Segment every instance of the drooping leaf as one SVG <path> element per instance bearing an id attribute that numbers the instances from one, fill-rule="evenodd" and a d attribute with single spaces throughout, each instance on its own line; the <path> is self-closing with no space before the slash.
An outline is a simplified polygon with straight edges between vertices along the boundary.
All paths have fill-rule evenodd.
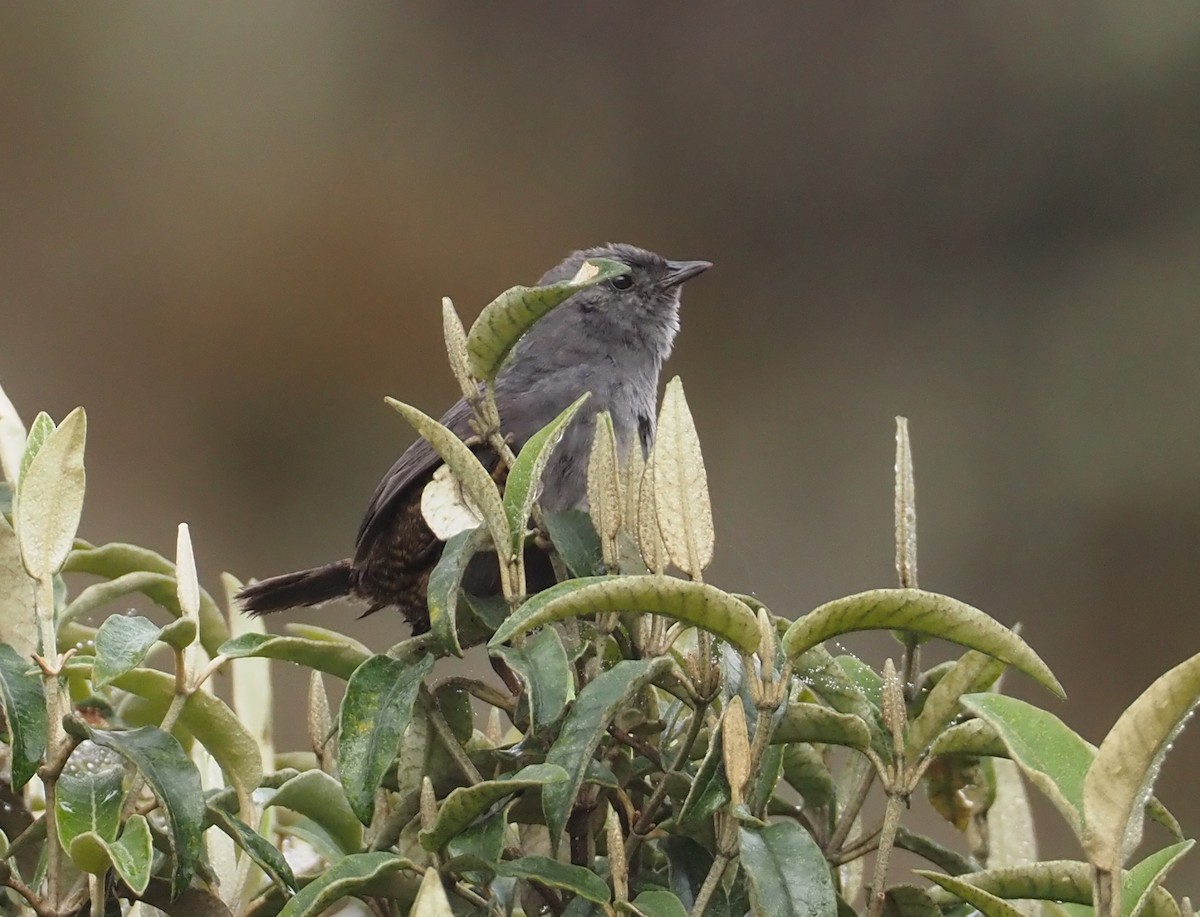
<path id="1" fill-rule="evenodd" d="M 281 852 L 265 838 L 235 816 L 209 804 L 207 811 L 208 819 L 249 855 L 254 862 L 277 886 L 292 893 L 296 892 L 298 886 L 292 870 Z"/>
<path id="2" fill-rule="evenodd" d="M 491 544 L 491 538 L 484 527 L 476 527 L 456 534 L 445 543 L 440 560 L 428 578 L 427 592 L 430 629 L 445 650 L 461 658 L 463 651 L 459 641 L 456 614 L 463 576 L 476 553 Z"/>
<path id="3" fill-rule="evenodd" d="M 8 729 L 11 758 L 11 781 L 14 789 L 21 789 L 36 772 L 46 748 L 48 727 L 45 693 L 41 679 L 30 673 L 31 661 L 6 644 L 0 644 L 0 699 Z"/>
<path id="4" fill-rule="evenodd" d="M 21 559 L 20 548 L 16 534 L 5 517 L 0 513 L 0 642 L 8 644 L 23 658 L 29 658 L 38 649 L 38 630 L 36 610 L 36 583 L 28 574 Z"/>
<path id="5" fill-rule="evenodd" d="M 858 716 L 839 713 L 820 704 L 800 702 L 788 705 L 771 735 L 772 743 L 789 743 L 798 742 L 831 744 L 861 749 L 871 747 L 871 732 L 866 723 Z"/>
<path id="6" fill-rule="evenodd" d="M 555 448 L 561 439 L 567 427 L 591 393 L 585 392 L 552 421 L 532 436 L 521 449 L 506 479 L 503 500 L 509 528 L 511 548 L 514 556 L 520 555 L 523 550 L 528 523 L 534 502 L 538 495 L 544 470 Z"/>
<path id="7" fill-rule="evenodd" d="M 256 657 L 282 660 L 327 673 L 346 681 L 371 655 L 354 641 L 347 640 L 340 643 L 309 639 L 302 637 L 252 633 L 246 633 L 222 643 L 218 649 L 218 654 L 233 658 Z"/>
<path id="8" fill-rule="evenodd" d="M 1005 900 L 958 877 L 953 877 L 923 870 L 915 870 L 916 874 L 928 879 L 947 891 L 969 904 L 985 917 L 1023 917 L 1022 912 Z"/>
<path id="9" fill-rule="evenodd" d="M 380 852 L 350 854 L 333 864 L 286 903 L 279 913 L 279 917 L 317 917 L 339 900 L 365 893 L 371 885 L 412 866 L 410 862 L 392 853 Z"/>
<path id="10" fill-rule="evenodd" d="M 574 693 L 574 681 L 566 653 L 556 629 L 544 628 L 518 647 L 498 646 L 492 649 L 492 654 L 502 659 L 522 681 L 530 709 L 530 718 L 536 729 L 556 721 Z"/>
<path id="11" fill-rule="evenodd" d="M 563 582 L 532 597 L 513 613 L 496 632 L 488 646 L 495 646 L 543 624 L 570 618 L 607 612 L 647 612 L 663 615 L 708 630 L 746 652 L 753 652 L 758 646 L 759 633 L 756 617 L 746 605 L 727 593 L 707 584 L 692 582 L 656 575 L 639 576 L 599 576 Z"/>
<path id="12" fill-rule="evenodd" d="M 351 808 L 363 824 L 369 824 L 374 810 L 376 792 L 387 770 L 396 758 L 404 732 L 412 716 L 412 707 L 424 678 L 433 667 L 434 657 L 427 655 L 414 665 L 406 664 L 387 656 L 376 656 L 369 659 L 351 676 L 341 708 L 339 727 L 339 769 L 342 785 Z"/>
<path id="13" fill-rule="evenodd" d="M 967 651 L 937 683 L 930 692 L 920 712 L 909 724 L 905 738 L 907 760 L 916 760 L 961 711 L 960 700 L 964 694 L 985 691 L 1002 675 L 1003 664 L 994 658 L 975 651 Z"/>
<path id="14" fill-rule="evenodd" d="M 94 686 L 101 687 L 140 665 L 149 651 L 158 640 L 162 629 L 146 618 L 138 616 L 113 615 L 105 620 L 96 633 L 95 642 L 96 655 L 92 673 Z"/>
<path id="15" fill-rule="evenodd" d="M 102 546 L 77 548 L 68 556 L 64 571 L 86 573 L 113 580 L 131 573 L 146 572 L 170 578 L 169 588 L 152 585 L 164 581 L 148 580 L 150 591 L 138 589 L 177 618 L 182 616 L 174 584 L 175 564 L 156 552 L 134 545 L 119 543 L 111 543 Z M 200 593 L 199 627 L 201 644 L 211 656 L 215 656 L 221 644 L 229 638 L 228 626 L 222 611 L 209 593 L 202 589 Z"/>
<path id="16" fill-rule="evenodd" d="M 723 732 L 724 724 L 723 719 L 716 724 L 704 757 L 691 782 L 677 818 L 678 822 L 683 825 L 707 823 L 715 813 L 729 802 L 731 794 L 729 783 L 725 772 Z"/>
<path id="17" fill-rule="evenodd" d="M 1008 749 L 995 729 L 983 719 L 971 719 L 950 727 L 941 733 L 930 746 L 930 754 L 934 756 L 953 754 L 998 757 L 1008 757 Z"/>
<path id="18" fill-rule="evenodd" d="M 616 261 L 594 258 L 584 262 L 579 271 L 572 279 L 550 285 L 533 287 L 517 286 L 505 291 L 485 307 L 470 329 L 467 339 L 472 371 L 476 377 L 485 380 L 493 379 L 511 349 L 536 321 L 578 291 L 628 272 L 629 266 Z"/>
<path id="19" fill-rule="evenodd" d="M 544 513 L 544 520 L 554 547 L 572 575 L 576 577 L 589 577 L 599 574 L 602 569 L 602 552 L 599 538 L 588 514 L 581 510 L 571 510 Z"/>
<path id="20" fill-rule="evenodd" d="M 664 395 L 652 457 L 655 507 L 658 524 L 670 561 L 694 579 L 699 577 L 702 571 L 712 560 L 715 536 L 706 474 L 698 437 L 679 377 L 675 377 L 668 384 Z"/>
<path id="21" fill-rule="evenodd" d="M 833 779 L 821 753 L 808 744 L 796 743 L 784 746 L 783 777 L 801 796 L 806 808 L 819 808 L 831 806 L 836 799 Z"/>
<path id="22" fill-rule="evenodd" d="M 336 779 L 319 770 L 309 770 L 292 777 L 279 788 L 266 805 L 287 808 L 308 818 L 320 825 L 327 833 L 343 854 L 351 854 L 361 849 L 363 829 L 359 820 L 350 808 L 343 790 Z"/>
<path id="23" fill-rule="evenodd" d="M 610 899 L 608 885 L 590 869 L 563 863 L 543 856 L 526 856 L 499 863 L 497 871 L 499 875 L 532 880 L 549 887 L 569 892 L 578 897 L 601 904 L 607 904 Z"/>
<path id="24" fill-rule="evenodd" d="M 936 637 L 977 650 L 1021 670 L 1060 697 L 1064 696 L 1061 686 L 1042 660 L 1020 637 L 980 611 L 950 597 L 915 589 L 881 589 L 857 594 L 825 604 L 795 621 L 783 636 L 782 647 L 789 658 L 794 658 L 832 637 L 849 632 L 874 629 L 899 630 L 927 637 Z"/>
<path id="25" fill-rule="evenodd" d="M 742 825 L 739 829 L 741 861 L 748 880 L 755 914 L 776 917 L 836 917 L 837 905 L 828 865 L 820 848 L 808 833 L 796 822 L 783 821 L 760 828 Z"/>
<path id="26" fill-rule="evenodd" d="M 130 762 L 142 776 L 159 802 L 173 859 L 172 895 L 178 896 L 188 885 L 202 848 L 201 836 L 204 818 L 203 790 L 197 769 L 175 738 L 159 729 L 148 726 L 126 731 L 111 731 L 92 728 L 76 717 L 67 721 L 77 733 L 91 739 L 97 745 L 112 750 Z"/>
<path id="27" fill-rule="evenodd" d="M 72 545 L 82 513 L 85 485 L 84 452 L 86 441 L 86 416 L 82 408 L 75 408 L 48 437 L 23 473 L 19 484 L 15 518 L 15 526 L 25 567 L 34 579 L 48 579 L 61 570 Z"/>
<path id="28" fill-rule="evenodd" d="M 480 462 L 473 451 L 456 435 L 438 422 L 416 408 L 392 398 L 385 398 L 386 403 L 399 413 L 434 449 L 459 482 L 467 496 L 479 511 L 498 549 L 510 545 L 509 528 L 503 503 L 495 481 L 490 473 Z"/>
<path id="29" fill-rule="evenodd" d="M 1155 680 L 1122 714 L 1102 742 L 1088 771 L 1082 787 L 1083 843 L 1089 858 L 1099 869 L 1115 874 L 1141 839 L 1144 807 L 1167 751 L 1200 699 L 1200 654 L 1196 654 Z"/>
<path id="30" fill-rule="evenodd" d="M 429 829 L 420 831 L 420 843 L 429 851 L 438 851 L 464 829 L 502 799 L 529 788 L 565 781 L 568 775 L 563 768 L 551 764 L 529 765 L 513 775 L 453 790 L 440 805 L 436 821 Z"/>
<path id="31" fill-rule="evenodd" d="M 566 781 L 546 785 L 542 791 L 543 807 L 553 850 L 557 848 L 564 827 L 593 755 L 617 711 L 647 684 L 670 668 L 672 660 L 664 657 L 650 660 L 623 660 L 598 676 L 580 692 L 562 727 L 558 739 L 547 754 L 546 763 L 561 766 L 569 774 Z"/>

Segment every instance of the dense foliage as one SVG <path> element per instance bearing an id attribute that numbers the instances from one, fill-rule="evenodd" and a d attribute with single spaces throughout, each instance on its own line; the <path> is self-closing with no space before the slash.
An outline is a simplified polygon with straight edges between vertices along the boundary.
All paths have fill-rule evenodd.
<path id="1" fill-rule="evenodd" d="M 614 268 L 600 262 L 566 285 L 508 290 L 466 334 L 448 300 L 443 310 L 450 363 L 476 414 L 477 432 L 510 466 L 503 490 L 456 437 L 411 406 L 390 402 L 439 451 L 455 478 L 430 496 L 430 511 L 459 522 L 429 583 L 430 632 L 377 653 L 345 634 L 291 624 L 274 636 L 238 613 L 230 598 L 241 584 L 225 575 L 217 598 L 198 585 L 187 526 L 181 526 L 175 560 L 126 543 L 92 545 L 75 537 L 84 497 L 85 413 L 79 408 L 57 424 L 41 413 L 27 431 L 0 392 L 0 624 L 0 688 L 6 727 L 0 910 L 48 917 L 134 904 L 180 915 L 316 915 L 352 897 L 377 914 L 495 914 L 794 915 L 1018 913 L 1013 899 L 1037 899 L 1051 911 L 1095 904 L 1107 915 L 1190 915 L 1160 883 L 1192 843 L 1149 791 L 1164 753 L 1200 694 L 1200 656 L 1171 669 L 1123 714 L 1098 750 L 1049 713 L 994 690 L 1009 665 L 1059 694 L 1054 674 L 1019 636 L 968 604 L 918 589 L 911 465 L 903 423 L 897 434 L 897 562 L 901 584 L 835 600 L 789 622 L 755 600 L 703 582 L 715 542 L 700 446 L 679 380 L 668 384 L 652 456 L 621 456 L 603 414 L 597 423 L 588 481 L 590 512 L 542 513 L 536 502 L 541 469 L 582 399 L 513 456 L 490 398 L 490 382 L 512 344 L 531 323 L 583 284 L 601 282 Z M 309 668 L 308 749 L 276 751 L 271 740 L 270 659 Z M 1046 795 L 1080 838 L 1080 861 L 1038 862 L 1023 780 Z M 841 633 L 871 629 L 895 631 L 899 661 L 874 666 L 826 648 Z M 916 834 L 902 824 L 920 788 L 961 834 L 957 850 Z M 459 588 L 466 565 L 480 552 L 495 552 L 504 595 L 472 597 Z M 446 677 L 438 662 L 485 642 L 498 678 Z M 532 542 L 552 553 L 560 583 L 526 597 L 524 547 Z M 965 648 L 959 659 L 922 670 L 920 644 L 936 638 Z M 1164 826 L 1170 844 L 1135 862 L 1145 815 Z M 927 859 L 930 869 L 897 878 L 890 854 L 899 846 Z M 155 619 L 123 611 L 134 592 L 154 603 Z M 328 679 L 347 681 L 339 710 L 327 702 Z M 63 575 L 94 578 L 72 593 Z"/>

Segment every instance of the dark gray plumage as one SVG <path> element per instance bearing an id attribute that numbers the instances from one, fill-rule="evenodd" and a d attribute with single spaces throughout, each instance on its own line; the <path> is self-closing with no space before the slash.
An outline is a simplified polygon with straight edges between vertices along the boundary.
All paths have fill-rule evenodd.
<path id="1" fill-rule="evenodd" d="M 624 243 L 579 250 L 542 276 L 540 285 L 571 279 L 586 258 L 609 258 L 629 265 L 629 273 L 577 293 L 535 324 L 516 346 L 496 380 L 496 398 L 503 429 L 517 449 L 587 390 L 592 394 L 561 439 L 543 475 L 542 505 L 550 511 L 586 506 L 586 471 L 596 413 L 609 410 L 622 454 L 638 441 L 645 452 L 653 441 L 660 370 L 671 351 L 679 325 L 679 296 L 682 283 L 712 266 L 706 261 L 669 261 L 648 251 Z M 426 526 L 420 512 L 420 494 L 441 460 L 425 440 L 417 440 L 381 479 L 358 531 L 354 557 L 325 566 L 270 578 L 246 587 L 238 596 L 248 613 L 263 614 L 295 606 L 316 604 L 348 594 L 371 603 L 366 613 L 395 604 L 419 633 L 429 627 L 425 595 L 428 576 L 439 557 L 442 544 Z M 470 435 L 470 408 L 461 399 L 440 420 L 463 439 Z M 489 448 L 479 447 L 481 460 L 493 467 L 497 460 Z"/>

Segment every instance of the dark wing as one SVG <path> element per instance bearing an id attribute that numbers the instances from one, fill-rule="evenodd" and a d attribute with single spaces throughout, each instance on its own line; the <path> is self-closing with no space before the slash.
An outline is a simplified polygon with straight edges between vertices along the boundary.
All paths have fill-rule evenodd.
<path id="1" fill-rule="evenodd" d="M 387 530 L 397 510 L 413 495 L 414 488 L 423 487 L 442 460 L 423 437 L 407 449 L 384 476 L 377 487 L 356 536 L 355 565 L 365 560 L 376 540 Z M 470 409 L 464 400 L 460 400 L 440 419 L 441 423 L 463 438 L 470 434 Z"/>

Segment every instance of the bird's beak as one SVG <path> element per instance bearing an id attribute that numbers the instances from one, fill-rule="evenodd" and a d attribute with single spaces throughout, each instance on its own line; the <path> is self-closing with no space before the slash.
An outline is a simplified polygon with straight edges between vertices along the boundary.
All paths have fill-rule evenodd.
<path id="1" fill-rule="evenodd" d="M 678 285 L 712 267 L 712 262 L 701 260 L 693 261 L 667 261 L 668 270 L 663 281 L 663 285 L 669 287 Z"/>

